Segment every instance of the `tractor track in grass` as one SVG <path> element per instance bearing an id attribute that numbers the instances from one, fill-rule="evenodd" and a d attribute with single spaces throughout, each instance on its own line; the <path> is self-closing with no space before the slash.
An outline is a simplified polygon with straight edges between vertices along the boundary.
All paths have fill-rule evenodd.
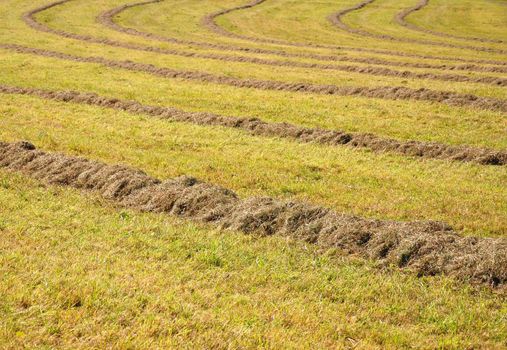
<path id="1" fill-rule="evenodd" d="M 229 189 L 203 182 L 191 177 L 183 176 L 162 181 L 149 176 L 142 171 L 121 165 L 110 165 L 97 161 L 38 150 L 27 141 L 14 143 L 0 142 L 0 167 L 10 171 L 16 171 L 48 184 L 66 186 L 81 190 L 92 191 L 118 206 L 148 212 L 164 213 L 247 234 L 272 235 L 286 236 L 314 244 L 321 249 L 338 249 L 344 253 L 358 256 L 375 261 L 381 266 L 393 265 L 420 276 L 448 275 L 463 281 L 503 288 L 507 280 L 507 239 L 463 236 L 444 223 L 432 221 L 403 222 L 369 219 L 338 213 L 327 208 L 298 201 L 284 201 L 268 197 L 253 197 L 242 199 Z"/>
<path id="2" fill-rule="evenodd" d="M 493 43 L 502 44 L 506 41 L 495 39 L 488 39 L 484 38 L 472 37 L 460 36 L 447 33 L 441 32 L 436 31 L 421 27 L 407 21 L 406 22 L 406 17 L 411 14 L 420 10 L 425 7 L 429 4 L 429 0 L 419 0 L 415 6 L 406 9 L 398 13 L 395 17 L 396 22 L 401 25 L 412 30 L 441 37 L 448 38 L 452 38 L 462 40 L 467 40 L 480 42 L 487 43 Z"/>
<path id="3" fill-rule="evenodd" d="M 315 128 L 308 128 L 287 123 L 266 122 L 256 118 L 225 116 L 204 112 L 187 112 L 176 108 L 144 105 L 136 101 L 105 97 L 96 94 L 72 91 L 55 91 L 33 88 L 23 88 L 4 85 L 0 85 L 0 93 L 32 96 L 44 99 L 63 102 L 83 104 L 124 111 L 134 114 L 142 114 L 178 122 L 183 122 L 206 126 L 218 126 L 239 129 L 256 136 L 261 136 L 287 138 L 306 143 L 315 143 L 332 146 L 347 146 L 355 148 L 364 148 L 377 152 L 390 152 L 408 156 L 466 162 L 472 162 L 477 164 L 507 166 L 507 151 L 465 146 L 455 146 L 434 142 L 412 141 L 414 140 L 404 141 L 379 136 L 369 133 L 352 133 L 343 131 Z"/>
<path id="4" fill-rule="evenodd" d="M 197 81 L 201 83 L 209 83 L 242 88 L 248 88 L 261 90 L 316 94 L 323 95 L 350 96 L 391 100 L 407 100 L 433 102 L 459 107 L 466 107 L 503 112 L 507 112 L 507 100 L 445 91 L 441 91 L 424 88 L 414 89 L 400 86 L 396 87 L 389 86 L 369 87 L 325 85 L 297 82 L 287 82 L 270 80 L 244 79 L 198 71 L 187 71 L 155 66 L 151 64 L 138 63 L 127 60 L 123 61 L 109 59 L 98 56 L 79 56 L 60 52 L 9 44 L 0 44 L 0 48 L 18 53 L 45 57 L 77 62 L 99 64 L 105 67 L 116 69 L 121 69 L 149 74 L 155 76 L 168 79 L 179 79 L 187 81 Z"/>
<path id="5" fill-rule="evenodd" d="M 62 0 L 28 12 L 23 17 L 25 22 L 32 28 L 36 30 L 57 35 L 62 37 L 90 43 L 101 44 L 125 49 L 186 57 L 212 59 L 233 62 L 239 62 L 280 66 L 306 68 L 328 69 L 384 76 L 406 77 L 410 76 L 422 79 L 430 79 L 461 82 L 473 82 L 501 86 L 506 83 L 504 78 L 488 77 L 467 77 L 462 75 L 444 74 L 418 73 L 405 71 L 401 72 L 378 67 L 364 67 L 295 62 L 287 62 L 249 57 L 213 54 L 206 54 L 127 43 L 108 39 L 103 39 L 90 36 L 71 33 L 49 27 L 35 20 L 34 15 L 49 8 L 66 3 L 73 0 Z M 281 51 L 273 51 L 261 49 L 251 49 L 245 48 L 244 52 L 270 54 L 275 54 L 285 57 L 294 57 L 343 62 L 350 62 L 401 67 L 461 71 L 507 73 L 507 67 L 491 66 L 484 66 L 473 64 L 454 65 L 402 62 L 394 62 L 376 58 L 366 58 L 335 56 L 327 56 L 308 54 L 294 54 Z M 112 16 L 126 8 L 154 2 L 150 1 L 121 6 L 98 16 L 97 21 L 113 29 L 132 35 L 137 35 L 147 38 L 175 43 L 193 45 L 190 43 L 202 44 L 206 47 L 229 51 L 234 47 L 194 42 L 182 42 L 178 39 L 161 37 L 116 25 L 112 20 Z"/>
<path id="6" fill-rule="evenodd" d="M 313 43 L 290 42 L 290 41 L 269 38 L 253 37 L 234 33 L 226 30 L 216 23 L 216 18 L 235 11 L 252 8 L 267 1 L 265 0 L 254 0 L 248 4 L 218 11 L 204 16 L 201 21 L 201 25 L 207 28 L 211 31 L 215 33 L 226 37 L 239 39 L 252 42 L 292 46 L 296 47 L 309 48 L 336 49 L 379 54 L 403 57 L 409 57 L 421 59 L 447 60 L 460 62 L 488 64 L 507 65 L 507 62 L 492 60 L 480 60 L 466 59 L 454 57 L 448 57 L 425 55 L 404 52 L 400 51 L 384 50 L 359 47 L 346 47 Z M 334 23 L 334 18 L 339 13 L 328 16 L 330 21 Z M 501 53 L 507 53 L 507 51 L 502 51 Z M 375 0 L 365 0 L 370 2 Z"/>
<path id="7" fill-rule="evenodd" d="M 507 54 L 506 50 L 497 49 L 493 48 L 472 46 L 455 44 L 450 43 L 438 42 L 427 40 L 396 37 L 390 36 L 392 35 L 372 33 L 366 30 L 351 27 L 342 21 L 342 17 L 349 13 L 362 9 L 377 0 L 364 0 L 355 5 L 332 14 L 328 18 L 332 24 L 349 33 L 367 37 L 390 41 L 402 42 L 406 43 L 427 45 L 453 48 L 484 52 L 503 54 Z"/>

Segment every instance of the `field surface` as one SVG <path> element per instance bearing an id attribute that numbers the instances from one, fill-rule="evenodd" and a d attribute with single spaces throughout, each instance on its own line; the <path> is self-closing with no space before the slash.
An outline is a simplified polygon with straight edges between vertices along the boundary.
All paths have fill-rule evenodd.
<path id="1" fill-rule="evenodd" d="M 1 0 L 0 5 L 0 349 L 38 348 L 43 349 L 187 349 L 506 349 L 507 343 L 507 0 L 205 0 Z"/>

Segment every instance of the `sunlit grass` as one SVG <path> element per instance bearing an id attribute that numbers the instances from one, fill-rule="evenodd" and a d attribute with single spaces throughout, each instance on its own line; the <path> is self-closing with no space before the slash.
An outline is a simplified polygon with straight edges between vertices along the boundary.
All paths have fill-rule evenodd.
<path id="1" fill-rule="evenodd" d="M 366 261 L 316 253 L 313 247 L 275 237 L 258 238 L 183 222 L 164 215 L 146 214 L 120 210 L 95 197 L 53 187 L 46 188 L 24 177 L 0 171 L 0 232 L 2 236 L 0 243 L 0 309 L 3 315 L 0 330 L 0 348 L 168 348 L 337 348 L 355 345 L 356 349 L 389 348 L 461 348 L 483 347 L 501 349 L 507 336 L 505 324 L 506 303 L 487 290 L 476 290 L 458 285 L 445 278 L 418 278 L 392 270 L 379 271 Z"/>
<path id="2" fill-rule="evenodd" d="M 216 348 L 460 349 L 473 348 L 502 349 L 507 346 L 507 303 L 504 293 L 439 276 L 422 278 L 396 268 L 381 269 L 366 260 L 344 255 L 339 251 L 318 251 L 314 246 L 278 237 L 249 236 L 153 213 L 142 213 L 119 208 L 91 193 L 45 185 L 24 176 L 0 170 L 0 349 L 39 348 L 89 349 Z M 341 212 L 379 219 L 444 221 L 465 235 L 503 237 L 507 234 L 507 168 L 375 153 L 343 146 L 334 147 L 252 135 L 230 128 L 199 126 L 84 105 L 42 100 L 34 97 L 0 94 L 0 141 L 30 140 L 40 149 L 136 167 L 161 180 L 186 174 L 229 188 L 243 197 L 264 196 L 311 202 Z M 173 79 L 89 64 L 15 53 L 1 49 L 0 54 L 0 84 L 56 90 L 71 89 L 155 105 L 308 126 L 370 133 L 402 140 L 434 141 L 446 144 L 507 149 L 507 120 L 504 113 L 446 106 L 436 103 L 268 91 Z M 160 54 L 81 42 L 35 31 L 20 20 L 23 13 L 52 0 L 8 0 L 0 2 L 0 41 L 79 55 L 140 62 L 182 70 L 195 70 L 233 77 L 354 86 L 404 86 L 506 98 L 506 88 L 479 84 L 393 78 L 314 69 L 280 67 Z M 299 1 L 275 0 L 246 11 L 235 12 L 217 19 L 225 28 L 246 35 L 384 49 L 470 59 L 499 59 L 499 55 L 454 49 L 390 43 L 350 35 L 330 25 L 325 16 L 359 0 Z M 406 62 L 453 63 L 448 61 L 256 43 L 221 37 L 200 26 L 199 21 L 206 13 L 242 4 L 249 0 L 172 0 L 127 10 L 116 19 L 125 26 L 173 37 L 305 53 L 343 54 L 355 57 L 375 57 Z M 286 60 L 276 55 L 218 51 L 145 39 L 103 28 L 95 19 L 98 13 L 135 0 L 73 1 L 37 15 L 52 28 L 114 40 L 201 53 L 214 53 Z M 463 0 L 462 9 L 443 18 L 441 13 L 425 26 L 444 31 L 449 25 L 455 33 L 471 34 L 469 26 L 477 27 L 477 35 L 501 36 L 503 30 L 491 16 L 502 3 Z M 376 5 L 346 16 L 347 24 L 394 35 L 428 38 L 393 24 L 392 15 L 415 1 L 377 0 Z M 432 6 L 408 18 L 421 25 L 447 4 L 434 0 Z M 450 73 L 475 76 L 496 74 L 458 71 Z M 410 68 L 415 72 L 445 73 L 450 71 Z M 290 58 L 294 61 L 313 62 L 317 60 Z"/>

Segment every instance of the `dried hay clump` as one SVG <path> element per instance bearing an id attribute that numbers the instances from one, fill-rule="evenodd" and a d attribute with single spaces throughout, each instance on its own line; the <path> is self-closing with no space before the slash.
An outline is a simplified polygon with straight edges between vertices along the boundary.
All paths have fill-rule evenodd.
<path id="1" fill-rule="evenodd" d="M 324 248 L 338 248 L 348 253 L 355 254 L 387 264 L 392 264 L 415 271 L 420 276 L 443 274 L 454 276 L 460 279 L 497 286 L 507 283 L 507 238 L 462 237 L 445 224 L 437 222 L 402 222 L 366 219 L 337 213 L 325 208 L 298 202 L 285 202 L 270 198 L 257 198 L 241 199 L 232 191 L 185 176 L 161 182 L 138 170 L 123 166 L 111 165 L 76 157 L 39 151 L 30 142 L 8 143 L 0 142 L 0 167 L 18 171 L 48 183 L 95 191 L 120 205 L 145 211 L 168 213 L 209 223 L 246 233 L 289 236 L 314 243 Z"/>

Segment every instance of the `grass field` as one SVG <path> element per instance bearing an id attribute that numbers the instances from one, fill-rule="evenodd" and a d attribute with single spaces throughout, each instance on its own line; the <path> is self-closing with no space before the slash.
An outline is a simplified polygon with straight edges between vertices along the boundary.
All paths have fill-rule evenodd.
<path id="1" fill-rule="evenodd" d="M 213 0 L 153 1 L 133 6 L 135 0 L 66 0 L 5 0 L 0 2 L 0 315 L 0 348 L 113 348 L 122 349 L 171 348 L 488 349 L 507 348 L 507 29 L 507 2 L 500 0 L 419 2 L 420 7 L 400 19 L 399 13 L 417 5 L 417 0 L 389 0 L 361 1 Z M 327 241 L 303 239 L 291 232 L 266 231 L 263 224 L 279 214 L 275 209 L 255 214 L 259 229 L 224 229 L 195 215 L 170 215 L 134 207 L 82 187 L 57 176 L 55 164 L 65 171 L 66 162 L 20 167 L 4 153 L 2 142 L 12 143 L 27 140 L 41 150 L 139 169 L 161 181 L 185 175 L 234 191 L 241 198 L 268 197 L 281 201 L 303 202 L 379 223 L 407 222 L 407 235 L 415 227 L 415 245 L 369 255 L 349 250 L 317 229 Z M 442 221 L 455 231 L 420 231 L 415 221 Z M 462 273 L 476 268 L 462 261 L 489 264 L 488 276 Z M 331 131 L 340 131 L 362 142 L 328 140 Z M 419 275 L 421 264 L 438 264 L 458 264 Z M 389 258 L 404 248 L 413 250 L 402 264 Z M 387 232 L 395 246 L 404 240 L 404 229 Z M 240 124 L 257 117 L 270 132 Z M 99 96 L 70 100 L 68 90 Z M 454 241 L 479 247 L 463 254 Z M 311 218 L 295 231 L 314 230 Z M 232 118 L 235 122 L 211 123 L 212 118 Z M 491 244 L 491 256 L 481 255 L 484 244 Z M 383 234 L 372 225 L 368 237 Z M 127 108 L 125 100 L 137 101 L 136 108 Z M 175 108 L 170 114 L 156 108 Z M 442 240 L 444 246 L 430 244 Z"/>

